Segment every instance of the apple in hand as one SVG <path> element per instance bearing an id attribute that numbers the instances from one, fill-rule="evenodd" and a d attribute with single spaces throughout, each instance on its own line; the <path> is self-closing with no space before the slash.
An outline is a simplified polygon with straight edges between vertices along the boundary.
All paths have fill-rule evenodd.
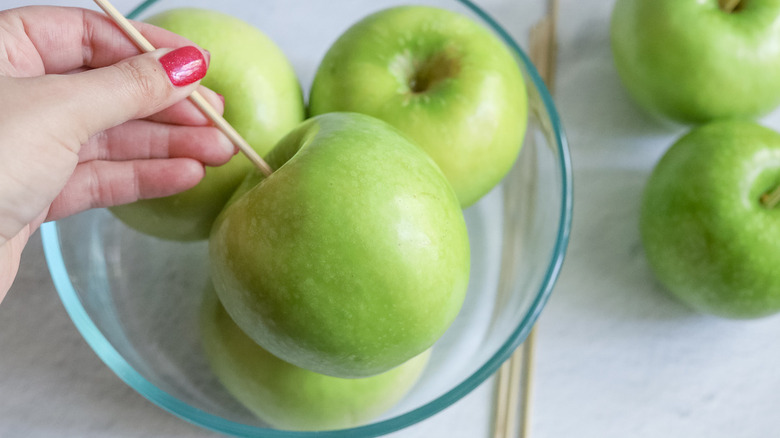
<path id="1" fill-rule="evenodd" d="M 184 36 L 210 51 L 211 59 L 208 73 L 201 84 L 223 95 L 225 99 L 224 117 L 252 146 L 261 155 L 266 154 L 280 138 L 304 119 L 303 97 L 295 72 L 285 56 L 274 42 L 256 28 L 237 18 L 215 11 L 192 8 L 176 8 L 151 17 L 145 21 Z M 236 155 L 228 164 L 215 168 L 207 168 L 205 178 L 192 189 L 169 197 L 145 200 L 110 209 L 114 215 L 132 228 L 157 237 L 175 240 L 198 240 L 207 238 L 214 220 L 245 175 L 253 166 L 244 155 Z"/>
<path id="2" fill-rule="evenodd" d="M 685 123 L 701 123 L 722 118 L 754 117 L 767 112 L 780 105 L 780 31 L 780 2 L 759 0 L 616 0 L 611 19 L 611 43 L 615 67 L 627 90 L 638 104 L 651 112 Z"/>
<path id="3" fill-rule="evenodd" d="M 697 128 L 678 140 L 659 161 L 648 182 L 642 200 L 640 229 L 642 240 L 650 266 L 660 281 L 671 293 L 701 312 L 732 318 L 754 318 L 780 312 L 780 207 L 761 197 L 780 186 L 780 134 L 770 129 L 749 121 L 718 121 Z"/>
<path id="4" fill-rule="evenodd" d="M 527 121 L 527 96 L 523 77 L 516 60 L 502 41 L 489 31 L 467 17 L 451 11 L 425 6 L 403 6 L 378 11 L 347 29 L 329 49 L 317 70 L 310 93 L 310 112 L 315 115 L 333 111 L 350 111 L 368 114 L 386 121 L 406 134 L 427 151 L 450 181 L 463 207 L 471 205 L 498 183 L 512 166 L 522 145 Z"/>
<path id="5" fill-rule="evenodd" d="M 393 127 L 373 117 L 355 113 L 330 113 L 307 120 L 282 139 L 271 154 L 287 162 L 229 204 L 215 222 L 209 242 L 209 256 L 214 285 L 226 310 L 247 335 L 275 356 L 300 367 L 336 377 L 364 377 L 384 372 L 425 351 L 444 333 L 460 310 L 468 284 L 470 255 L 466 225 L 457 198 L 442 172 L 425 152 Z"/>
<path id="6" fill-rule="evenodd" d="M 374 376 L 355 379 L 347 379 L 323 375 L 292 365 L 274 356 L 254 342 L 235 324 L 217 298 L 213 287 L 209 287 L 204 300 L 201 321 L 202 344 L 210 366 L 219 380 L 232 395 L 258 417 L 277 429 L 298 430 L 326 430 L 355 427 L 367 422 L 391 408 L 405 395 L 417 381 L 427 363 L 430 354 L 429 350 L 390 370 Z"/>

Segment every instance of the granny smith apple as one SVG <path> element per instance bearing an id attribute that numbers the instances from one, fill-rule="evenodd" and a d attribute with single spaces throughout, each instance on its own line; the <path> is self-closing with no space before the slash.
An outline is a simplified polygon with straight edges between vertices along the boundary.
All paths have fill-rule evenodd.
<path id="1" fill-rule="evenodd" d="M 780 67 L 780 28 L 780 3 L 773 0 L 616 0 L 611 19 L 611 43 L 615 67 L 626 89 L 639 105 L 653 113 L 686 123 L 702 123 L 720 118 L 751 117 L 765 113 L 780 105 L 780 76 L 776 74 Z"/>
<path id="2" fill-rule="evenodd" d="M 223 95 L 225 99 L 224 117 L 252 146 L 261 155 L 266 154 L 279 139 L 303 120 L 305 111 L 301 89 L 293 68 L 278 46 L 257 28 L 237 18 L 216 11 L 192 8 L 176 8 L 150 17 L 146 21 L 184 36 L 210 51 L 211 59 L 208 73 L 201 84 Z M 217 168 L 207 168 L 205 178 L 192 189 L 170 197 L 146 200 L 110 209 L 114 215 L 133 228 L 158 237 L 176 240 L 191 240 L 206 239 L 214 220 L 245 175 L 253 166 L 244 155 L 237 155 L 227 164 Z"/>
<path id="3" fill-rule="evenodd" d="M 215 222 L 209 242 L 210 263 L 216 292 L 231 317 L 252 339 L 277 357 L 300 367 L 336 377 L 364 377 L 384 372 L 425 351 L 443 334 L 459 312 L 468 285 L 470 256 L 466 224 L 455 193 L 438 167 L 425 152 L 392 126 L 373 117 L 355 113 L 330 113 L 308 119 L 279 142 L 272 155 L 290 159 L 227 206 Z"/>
<path id="4" fill-rule="evenodd" d="M 677 141 L 660 160 L 647 183 L 642 202 L 640 229 L 647 258 L 658 279 L 671 293 L 701 312 L 732 318 L 754 318 L 780 312 L 780 208 L 761 198 L 780 186 L 780 134 L 770 129 L 749 121 L 717 121 L 695 129 Z"/>
<path id="5" fill-rule="evenodd" d="M 409 136 L 429 153 L 450 181 L 463 207 L 471 205 L 498 183 L 512 166 L 522 145 L 527 119 L 527 98 L 524 80 L 516 59 L 502 41 L 489 31 L 466 16 L 451 11 L 425 6 L 402 6 L 382 10 L 365 18 L 346 30 L 329 49 L 317 70 L 310 93 L 310 112 L 315 115 L 333 111 L 352 111 L 368 114 L 386 121 Z"/>
<path id="6" fill-rule="evenodd" d="M 204 300 L 201 322 L 201 329 L 204 352 L 215 375 L 230 393 L 258 417 L 275 428 L 291 430 L 326 430 L 354 427 L 368 422 L 394 406 L 415 384 L 426 365 L 430 354 L 429 350 L 386 372 L 374 376 L 355 379 L 347 379 L 323 375 L 292 365 L 274 356 L 254 342 L 234 323 L 219 301 L 211 286 Z"/>

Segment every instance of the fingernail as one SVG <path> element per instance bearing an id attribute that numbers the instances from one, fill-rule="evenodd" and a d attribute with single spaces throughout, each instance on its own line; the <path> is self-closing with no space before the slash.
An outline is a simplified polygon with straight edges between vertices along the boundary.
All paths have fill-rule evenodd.
<path id="1" fill-rule="evenodd" d="M 167 74 L 172 84 L 176 86 L 184 86 L 195 82 L 203 78 L 207 71 L 207 63 L 201 51 L 195 47 L 191 46 L 186 46 L 174 50 L 162 56 L 159 60 Z"/>
<path id="2" fill-rule="evenodd" d="M 216 93 L 218 97 L 221 101 L 224 107 L 225 101 L 225 97 L 221 94 L 220 93 Z"/>

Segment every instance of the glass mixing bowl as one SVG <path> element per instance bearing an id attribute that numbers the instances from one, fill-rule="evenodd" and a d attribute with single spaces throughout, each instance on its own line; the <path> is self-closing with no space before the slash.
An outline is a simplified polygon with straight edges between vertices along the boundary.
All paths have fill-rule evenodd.
<path id="1" fill-rule="evenodd" d="M 376 436 L 395 431 L 420 421 L 451 405 L 489 378 L 526 337 L 546 303 L 561 268 L 569 236 L 572 205 L 571 169 L 566 141 L 552 99 L 527 56 L 505 30 L 478 7 L 467 1 L 417 1 L 467 14 L 497 34 L 511 49 L 527 80 L 530 109 L 528 134 L 517 162 L 502 183 L 465 212 L 472 253 L 471 279 L 464 307 L 452 326 L 434 346 L 429 364 L 417 384 L 400 403 L 370 424 L 347 430 L 316 432 L 317 437 Z M 164 241 L 142 235 L 124 226 L 102 208 L 42 226 L 43 245 L 53 280 L 70 317 L 95 352 L 126 383 L 157 405 L 195 424 L 227 434 L 250 437 L 308 437 L 316 433 L 278 430 L 268 427 L 235 401 L 212 375 L 201 349 L 198 331 L 198 312 L 207 273 L 207 242 L 183 243 Z M 278 43 L 294 65 L 306 96 L 318 62 L 334 39 L 350 25 L 371 12 L 402 2 L 341 0 L 328 1 L 158 0 L 147 0 L 129 15 L 137 20 L 167 8 L 191 6 L 221 10 L 253 23 Z"/>

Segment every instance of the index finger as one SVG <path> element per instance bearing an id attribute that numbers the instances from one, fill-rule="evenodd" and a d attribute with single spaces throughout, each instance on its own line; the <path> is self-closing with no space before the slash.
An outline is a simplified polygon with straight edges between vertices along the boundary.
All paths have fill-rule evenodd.
<path id="1" fill-rule="evenodd" d="M 70 72 L 83 67 L 96 68 L 112 65 L 123 59 L 136 55 L 141 52 L 134 44 L 113 22 L 110 18 L 100 12 L 79 8 L 43 6 L 30 6 L 7 11 L 2 15 L 11 14 L 3 18 L 18 26 L 20 30 L 34 47 L 40 58 L 45 74 Z M 186 38 L 152 25 L 134 21 L 133 25 L 157 48 L 175 48 L 195 44 Z"/>

